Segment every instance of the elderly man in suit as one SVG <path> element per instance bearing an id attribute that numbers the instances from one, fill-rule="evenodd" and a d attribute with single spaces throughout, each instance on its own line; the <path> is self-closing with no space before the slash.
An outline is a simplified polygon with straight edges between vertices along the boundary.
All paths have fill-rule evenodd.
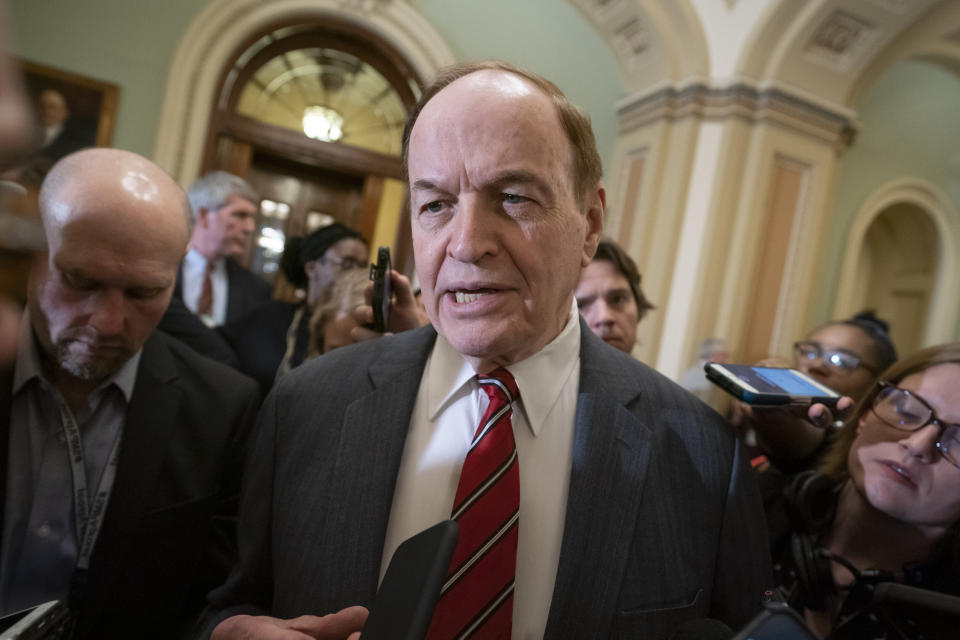
<path id="1" fill-rule="evenodd" d="M 265 404 L 241 509 L 241 561 L 224 587 L 212 593 L 214 638 L 332 638 L 363 625 L 363 611 L 349 605 L 370 605 L 387 561 L 402 540 L 451 515 L 460 522 L 460 539 L 427 638 L 666 638 L 686 619 L 713 617 L 735 626 L 749 620 L 769 579 L 761 506 L 732 430 L 721 418 L 673 383 L 597 338 L 579 318 L 573 295 L 582 268 L 590 262 L 600 238 L 605 200 L 600 163 L 588 119 L 551 82 L 502 62 L 464 64 L 444 71 L 424 93 L 407 126 L 404 141 L 416 264 L 432 326 L 336 351 L 305 365 L 280 382 Z"/>
<path id="2" fill-rule="evenodd" d="M 220 326 L 241 316 L 271 297 L 270 285 L 234 260 L 246 251 L 249 240 L 254 231 L 259 197 L 248 183 L 237 176 L 221 171 L 213 171 L 196 180 L 187 192 L 194 218 L 193 232 L 174 295 L 179 299 L 209 327 Z"/>
<path id="3" fill-rule="evenodd" d="M 0 368 L 0 496 L 4 497 L 0 536 L 0 608 L 6 613 L 57 598 L 69 604 L 74 620 L 74 638 L 172 638 L 192 624 L 209 589 L 222 581 L 235 558 L 235 515 L 243 458 L 257 407 L 256 383 L 154 330 L 169 301 L 189 234 L 189 215 L 184 193 L 169 176 L 144 158 L 120 150 L 96 149 L 71 154 L 54 166 L 40 190 L 40 209 L 50 251 L 31 273 L 15 364 Z"/>

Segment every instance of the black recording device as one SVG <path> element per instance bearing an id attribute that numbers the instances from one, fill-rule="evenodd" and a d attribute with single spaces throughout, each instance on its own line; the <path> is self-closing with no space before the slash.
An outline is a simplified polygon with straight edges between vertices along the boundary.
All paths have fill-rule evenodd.
<path id="1" fill-rule="evenodd" d="M 375 597 L 362 633 L 362 640 L 421 640 L 425 637 L 444 583 L 459 535 L 459 527 L 455 520 L 446 520 L 404 541 L 394 553 Z"/>
<path id="2" fill-rule="evenodd" d="M 374 319 L 373 327 L 375 331 L 382 333 L 387 331 L 391 299 L 390 274 L 391 269 L 390 252 L 389 247 L 379 247 L 376 264 L 371 265 L 370 278 L 373 282 L 372 304 Z"/>

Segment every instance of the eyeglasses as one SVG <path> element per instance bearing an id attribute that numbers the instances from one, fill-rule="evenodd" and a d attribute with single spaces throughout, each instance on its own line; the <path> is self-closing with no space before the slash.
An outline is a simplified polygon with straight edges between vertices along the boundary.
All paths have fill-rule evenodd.
<path id="1" fill-rule="evenodd" d="M 836 371 L 844 373 L 851 373 L 861 367 L 873 373 L 878 373 L 876 368 L 863 362 L 861 357 L 850 351 L 842 349 L 824 349 L 819 343 L 812 341 L 802 341 L 794 343 L 794 352 L 798 359 L 811 361 L 819 359 L 826 366 Z"/>
<path id="2" fill-rule="evenodd" d="M 937 426 L 939 431 L 936 447 L 947 461 L 960 468 L 960 424 L 947 423 L 940 420 L 927 402 L 912 392 L 898 387 L 888 382 L 879 381 L 880 390 L 873 402 L 872 410 L 877 417 L 890 426 L 901 431 L 914 432 L 930 424 Z"/>
<path id="3" fill-rule="evenodd" d="M 345 271 L 358 268 L 364 268 L 367 266 L 367 262 L 349 256 L 338 260 L 331 258 L 323 258 L 322 261 L 336 266 L 341 271 Z"/>

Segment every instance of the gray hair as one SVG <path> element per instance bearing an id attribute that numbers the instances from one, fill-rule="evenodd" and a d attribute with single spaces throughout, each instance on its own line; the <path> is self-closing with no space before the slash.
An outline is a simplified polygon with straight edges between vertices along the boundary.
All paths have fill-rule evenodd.
<path id="1" fill-rule="evenodd" d="M 194 220 L 200 208 L 210 211 L 215 211 L 226 205 L 229 199 L 234 196 L 258 204 L 261 198 L 245 180 L 235 175 L 222 171 L 214 171 L 206 174 L 194 182 L 189 189 L 187 195 Z"/>

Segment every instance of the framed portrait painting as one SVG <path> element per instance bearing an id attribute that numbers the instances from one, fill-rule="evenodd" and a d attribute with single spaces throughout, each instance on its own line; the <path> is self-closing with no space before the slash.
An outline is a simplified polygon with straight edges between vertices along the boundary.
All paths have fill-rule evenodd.
<path id="1" fill-rule="evenodd" d="M 21 59 L 20 63 L 28 93 L 37 111 L 37 120 L 40 131 L 40 153 L 51 163 L 72 152 L 85 147 L 111 145 L 117 110 L 118 86 L 114 84 Z"/>

